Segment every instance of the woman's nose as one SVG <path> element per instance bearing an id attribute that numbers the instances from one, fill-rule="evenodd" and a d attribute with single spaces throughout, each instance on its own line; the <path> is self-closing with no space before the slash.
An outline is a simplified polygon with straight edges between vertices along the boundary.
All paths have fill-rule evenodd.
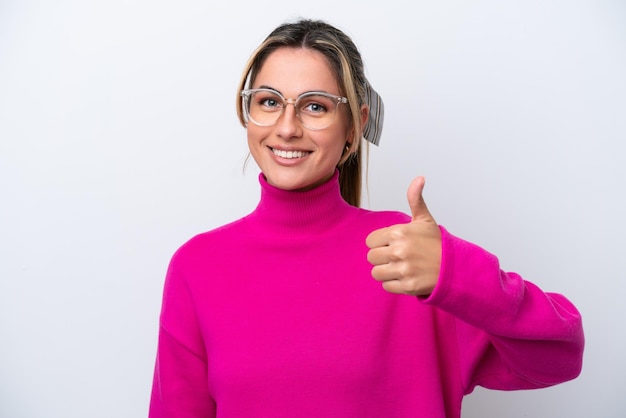
<path id="1" fill-rule="evenodd" d="M 284 139 L 288 139 L 300 136 L 301 134 L 302 127 L 297 115 L 295 105 L 291 103 L 287 103 L 285 106 L 283 111 L 276 124 L 277 130 L 278 135 Z"/>

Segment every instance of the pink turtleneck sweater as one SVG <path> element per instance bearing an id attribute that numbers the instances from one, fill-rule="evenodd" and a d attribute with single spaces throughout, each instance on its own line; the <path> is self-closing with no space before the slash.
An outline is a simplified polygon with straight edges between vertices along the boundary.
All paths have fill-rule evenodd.
<path id="1" fill-rule="evenodd" d="M 516 274 L 502 271 L 495 256 L 442 230 L 442 261 L 439 283 L 428 299 L 386 293 L 370 275 L 371 265 L 367 263 L 365 237 L 375 229 L 411 220 L 407 215 L 396 212 L 374 212 L 349 206 L 340 196 L 337 174 L 328 182 L 307 192 L 283 191 L 268 185 L 261 174 L 262 197 L 255 211 L 240 220 L 190 239 L 173 256 L 165 283 L 156 366 L 150 410 L 150 418 L 251 417 L 387 417 L 459 418 L 462 398 L 477 385 L 506 390 L 544 387 L 575 378 L 580 372 L 584 341 L 580 315 L 574 306 L 560 294 L 545 293 Z"/>

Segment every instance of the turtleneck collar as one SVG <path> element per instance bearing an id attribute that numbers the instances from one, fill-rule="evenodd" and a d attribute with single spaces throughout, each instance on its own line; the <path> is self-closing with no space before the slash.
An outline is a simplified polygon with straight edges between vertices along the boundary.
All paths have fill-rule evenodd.
<path id="1" fill-rule="evenodd" d="M 284 233 L 315 234 L 332 229 L 344 220 L 346 215 L 356 208 L 349 205 L 341 196 L 339 182 L 339 172 L 336 170 L 333 176 L 326 182 L 312 189 L 304 191 L 292 191 L 280 189 L 269 184 L 263 174 L 259 174 L 259 182 L 261 186 L 261 196 L 257 208 L 246 218 L 250 221 L 256 222 L 258 227 L 280 234 Z"/>

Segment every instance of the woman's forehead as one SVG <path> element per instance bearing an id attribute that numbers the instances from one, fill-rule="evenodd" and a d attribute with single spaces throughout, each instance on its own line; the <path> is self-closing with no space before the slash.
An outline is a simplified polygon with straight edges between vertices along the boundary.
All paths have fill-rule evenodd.
<path id="1" fill-rule="evenodd" d="M 340 94 L 338 82 L 333 71 L 326 58 L 321 52 L 307 48 L 296 48 L 284 47 L 274 51 L 267 57 L 256 75 L 253 88 L 257 88 L 262 85 L 277 90 L 287 97 L 294 97 L 307 91 L 324 91 L 336 95 Z"/>

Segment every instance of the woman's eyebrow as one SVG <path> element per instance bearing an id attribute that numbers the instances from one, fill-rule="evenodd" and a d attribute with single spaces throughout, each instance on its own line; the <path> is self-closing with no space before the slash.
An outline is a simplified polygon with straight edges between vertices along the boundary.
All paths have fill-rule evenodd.
<path id="1" fill-rule="evenodd" d="M 330 93 L 324 90 L 320 89 L 316 89 L 314 90 L 305 91 L 300 93 L 299 93 L 298 97 L 304 94 L 313 93 L 322 93 L 333 94 L 335 93 Z M 279 90 L 268 85 L 262 85 L 257 88 L 268 89 L 274 91 L 278 93 L 282 96 L 284 97 L 284 94 Z"/>
<path id="2" fill-rule="evenodd" d="M 266 85 L 262 85 L 257 88 L 259 88 L 272 90 L 281 94 L 282 94 L 279 90 L 270 86 Z"/>

